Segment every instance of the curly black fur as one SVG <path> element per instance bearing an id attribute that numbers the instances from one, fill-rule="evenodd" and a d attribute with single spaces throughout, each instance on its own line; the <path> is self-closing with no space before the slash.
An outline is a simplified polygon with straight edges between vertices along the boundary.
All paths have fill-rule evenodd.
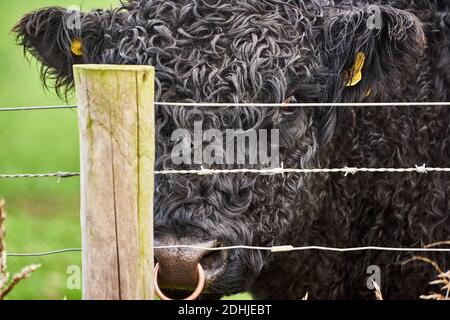
<path id="1" fill-rule="evenodd" d="M 82 30 L 68 30 L 64 22 L 66 9 L 50 8 L 39 10 L 24 17 L 14 29 L 21 44 L 43 63 L 43 79 L 54 78 L 57 89 L 70 89 L 72 85 L 72 65 L 76 63 L 147 64 L 155 66 L 157 71 L 157 101 L 214 102 L 281 102 L 293 94 L 299 102 L 442 101 L 449 100 L 450 70 L 450 5 L 437 1 L 394 0 L 390 1 L 266 0 L 128 0 L 118 9 L 96 11 L 82 14 Z M 156 179 L 155 232 L 157 237 L 169 233 L 179 238 L 199 239 L 218 239 L 227 245 L 318 245 L 342 247 L 371 245 L 404 247 L 423 246 L 431 242 L 448 239 L 450 232 L 450 183 L 443 173 L 390 175 L 378 173 L 352 176 L 287 174 L 283 176 L 230 175 L 198 176 L 163 176 Z M 290 168 L 359 166 L 372 167 L 408 167 L 424 163 L 431 166 L 448 166 L 450 159 L 450 114 L 446 108 L 433 107 L 411 108 L 320 108 L 285 110 L 257 107 L 213 109 L 160 107 L 157 111 L 157 169 L 180 169 L 170 161 L 171 134 L 177 127 L 193 131 L 194 121 L 202 121 L 204 128 L 235 129 L 279 128 L 280 132 L 280 157 L 285 166 Z M 345 298 L 368 299 L 374 296 L 366 286 L 367 266 L 380 265 L 383 294 L 385 298 L 416 299 L 428 290 L 428 282 L 435 277 L 433 269 L 418 263 L 401 264 L 412 254 L 387 252 L 328 253 L 313 251 L 267 254 L 261 252 L 236 250 L 230 253 L 228 266 L 224 275 L 212 284 L 210 290 L 220 295 L 250 290 L 257 298 L 300 299 L 307 291 L 312 298 L 340 299 Z M 354 87 L 345 87 L 344 71 L 352 66 L 359 50 L 367 54 L 362 81 Z M 378 3 L 384 21 L 381 30 L 367 28 L 368 5 Z M 70 42 L 76 37 L 83 39 L 84 55 L 78 58 L 70 52 Z M 449 256 L 441 253 L 427 255 L 445 268 L 449 267 Z"/>

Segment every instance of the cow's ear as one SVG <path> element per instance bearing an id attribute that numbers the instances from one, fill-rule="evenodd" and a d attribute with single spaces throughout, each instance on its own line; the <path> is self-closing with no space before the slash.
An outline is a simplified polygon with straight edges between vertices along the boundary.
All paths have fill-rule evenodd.
<path id="1" fill-rule="evenodd" d="M 358 102 L 370 97 L 378 101 L 383 101 L 401 99 L 404 89 L 414 82 L 419 60 L 423 54 L 426 44 L 426 40 L 420 20 L 412 13 L 387 6 L 375 6 L 370 6 L 333 9 L 325 20 L 324 27 L 323 56 L 330 76 L 328 85 L 329 91 L 328 99 L 333 101 Z"/>
<path id="2" fill-rule="evenodd" d="M 42 63 L 41 75 L 45 85 L 47 80 L 55 80 L 54 84 L 57 91 L 71 89 L 73 85 L 73 76 L 72 67 L 74 64 L 87 63 L 94 63 L 96 54 L 102 45 L 103 37 L 102 21 L 99 12 L 88 13 L 84 13 L 74 10 L 70 10 L 58 7 L 50 7 L 35 11 L 24 16 L 16 25 L 13 30 L 17 37 L 18 44 L 23 46 L 25 51 L 32 54 L 36 59 Z"/>

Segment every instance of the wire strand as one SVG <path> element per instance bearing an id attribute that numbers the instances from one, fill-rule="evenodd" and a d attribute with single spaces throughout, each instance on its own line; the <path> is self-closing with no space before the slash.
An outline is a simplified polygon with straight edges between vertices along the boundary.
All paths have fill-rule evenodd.
<path id="1" fill-rule="evenodd" d="M 322 246 L 301 246 L 297 247 L 290 245 L 274 246 L 268 247 L 252 246 L 240 245 L 224 247 L 213 248 L 189 245 L 170 245 L 166 246 L 157 246 L 153 249 L 180 249 L 180 248 L 197 250 L 212 251 L 218 251 L 242 249 L 245 250 L 254 250 L 269 251 L 273 253 L 282 252 L 302 251 L 313 250 L 339 252 L 368 251 L 386 251 L 409 252 L 450 252 L 450 248 L 408 248 L 390 247 L 372 246 L 350 247 L 342 248 Z"/>
<path id="2" fill-rule="evenodd" d="M 358 103 L 217 103 L 173 102 L 155 102 L 154 105 L 159 106 L 188 107 L 362 107 L 366 106 L 371 107 L 393 107 L 397 106 L 399 107 L 403 106 L 408 107 L 418 107 L 422 106 L 429 107 L 433 106 L 437 107 L 442 106 L 450 106 L 450 102 L 380 102 Z M 22 111 L 50 110 L 73 109 L 78 107 L 75 105 L 64 105 L 60 106 L 41 106 L 19 107 L 1 107 L 0 112 Z"/>
<path id="3" fill-rule="evenodd" d="M 188 175 L 186 174 L 199 175 L 226 174 L 248 173 L 253 174 L 273 174 L 298 173 L 303 174 L 338 173 L 342 173 L 346 176 L 350 174 L 353 175 L 363 172 L 368 173 L 410 173 L 414 172 L 419 173 L 444 172 L 450 172 L 450 168 L 428 167 L 425 165 L 408 168 L 361 168 L 355 167 L 333 168 L 309 168 L 303 169 L 289 168 L 279 167 L 281 168 L 263 169 L 207 169 L 203 168 L 196 170 L 174 170 L 154 171 L 154 175 L 162 175 L 179 174 Z M 66 178 L 77 177 L 81 174 L 77 172 L 57 172 L 55 173 L 29 174 L 0 174 L 0 179 L 29 178 L 46 178 L 51 177 Z"/>
<path id="4" fill-rule="evenodd" d="M 223 174 L 246 173 L 269 174 L 301 173 L 303 174 L 326 173 L 344 173 L 346 177 L 349 173 L 353 175 L 361 172 L 378 173 L 406 173 L 415 172 L 419 173 L 440 172 L 450 172 L 450 168 L 445 168 L 427 167 L 425 165 L 408 168 L 359 168 L 355 167 L 333 168 L 309 168 L 303 169 L 289 168 L 279 167 L 281 168 L 263 169 L 207 169 L 203 168 L 198 170 L 175 170 L 155 171 L 155 174 L 159 175 L 178 174 L 195 174 L 200 175 Z"/>
<path id="5" fill-rule="evenodd" d="M 11 179 L 30 178 L 43 178 L 56 177 L 60 179 L 80 176 L 80 173 L 76 172 L 55 172 L 57 173 L 52 173 L 32 174 L 0 174 L 0 179 Z"/>
<path id="6" fill-rule="evenodd" d="M 7 258 L 8 257 L 37 257 L 55 255 L 63 253 L 74 252 L 80 252 L 83 250 L 80 248 L 65 248 L 67 249 L 55 250 L 46 252 L 30 253 L 6 253 Z"/>
<path id="7" fill-rule="evenodd" d="M 187 249 L 207 251 L 218 251 L 241 250 L 269 251 L 273 253 L 289 252 L 313 250 L 322 251 L 326 251 L 342 253 L 360 251 L 381 251 L 404 252 L 450 252 L 450 248 L 432 248 L 428 247 L 412 248 L 372 246 L 348 247 L 342 248 L 323 246 L 294 246 L 290 245 L 272 246 L 267 247 L 261 246 L 240 245 L 219 247 L 214 248 L 191 245 L 168 245 L 164 246 L 155 246 L 154 250 L 175 249 Z M 67 249 L 55 250 L 46 252 L 28 253 L 6 253 L 6 257 L 40 257 L 73 252 L 81 252 L 82 248 L 65 248 Z"/>
<path id="8" fill-rule="evenodd" d="M 24 111 L 32 111 L 47 110 L 74 109 L 78 107 L 74 105 L 64 105 L 62 106 L 42 106 L 22 107 L 8 107 L 0 108 L 0 112 Z"/>
<path id="9" fill-rule="evenodd" d="M 358 103 L 195 103 L 173 102 L 155 102 L 154 104 L 158 106 L 189 107 L 358 107 L 362 106 L 375 107 L 383 107 L 406 106 L 410 106 L 414 107 L 421 106 L 450 106 L 450 102 L 380 102 Z"/>

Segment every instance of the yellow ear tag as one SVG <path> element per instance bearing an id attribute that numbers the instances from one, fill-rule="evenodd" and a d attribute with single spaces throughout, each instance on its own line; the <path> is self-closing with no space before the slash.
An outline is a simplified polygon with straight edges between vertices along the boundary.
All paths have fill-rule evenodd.
<path id="1" fill-rule="evenodd" d="M 345 86 L 350 87 L 350 86 L 354 86 L 359 83 L 362 79 L 362 69 L 364 65 L 365 59 L 365 55 L 363 52 L 359 52 L 356 54 L 356 58 L 355 63 L 351 69 L 344 71 L 345 83 L 346 81 Z"/>
<path id="2" fill-rule="evenodd" d="M 76 37 L 73 41 L 72 39 L 71 48 L 71 52 L 76 56 L 82 56 L 83 54 L 83 45 L 81 40 L 77 38 Z"/>

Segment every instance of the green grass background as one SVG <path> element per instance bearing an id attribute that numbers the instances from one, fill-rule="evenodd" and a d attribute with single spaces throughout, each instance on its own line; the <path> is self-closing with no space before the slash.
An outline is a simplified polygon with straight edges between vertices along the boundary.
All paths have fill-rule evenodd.
<path id="1" fill-rule="evenodd" d="M 81 246 L 79 215 L 79 178 L 60 180 L 50 179 L 26 179 L 0 180 L 0 196 L 6 200 L 8 214 L 6 243 L 8 252 L 37 252 L 64 248 Z M 0 173 L 35 173 L 65 171 L 79 171 L 77 115 L 75 110 L 55 111 L 5 112 L 0 112 Z M 114 6 L 118 4 L 119 0 L 20 0 L 8 1 L 2 0 L 3 5 L 0 11 L 0 107 L 52 105 L 75 103 L 73 97 L 69 97 L 69 101 L 63 101 L 52 91 L 43 90 L 39 76 L 39 64 L 34 60 L 28 61 L 24 58 L 22 49 L 16 45 L 14 36 L 10 31 L 16 22 L 26 13 L 45 6 L 79 6 L 84 10 Z M 43 266 L 27 280 L 17 286 L 8 299 L 81 299 L 81 290 L 68 289 L 66 285 L 68 278 L 67 269 L 74 265 L 81 266 L 81 257 L 78 252 L 38 258 L 25 258 L 9 257 L 8 266 L 11 273 L 19 271 L 24 265 L 37 262 Z M 248 295 L 233 296 L 233 299 L 249 299 Z"/>

